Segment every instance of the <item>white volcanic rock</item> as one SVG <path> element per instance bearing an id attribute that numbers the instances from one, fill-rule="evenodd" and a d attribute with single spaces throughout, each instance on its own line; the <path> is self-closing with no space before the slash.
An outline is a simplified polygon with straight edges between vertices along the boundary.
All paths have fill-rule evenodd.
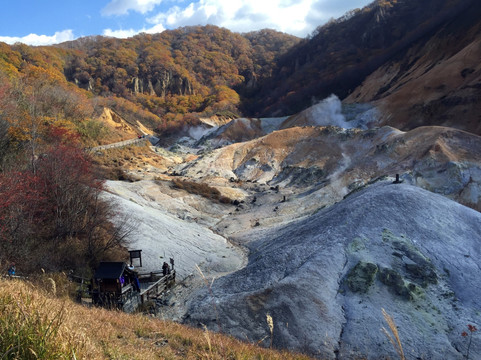
<path id="1" fill-rule="evenodd" d="M 288 117 L 280 117 L 278 118 L 240 118 L 234 119 L 223 125 L 215 128 L 210 132 L 199 139 L 198 144 L 214 146 L 215 147 L 224 146 L 229 144 L 251 140 L 263 136 L 279 129 L 281 125 Z"/>
<path id="2" fill-rule="evenodd" d="M 142 249 L 143 267 L 138 270 L 142 272 L 149 272 L 153 270 L 160 270 L 164 261 L 168 262 L 170 256 L 175 259 L 176 268 L 179 280 L 197 272 L 196 265 L 200 267 L 206 275 L 217 276 L 236 270 L 243 266 L 245 261 L 245 252 L 228 242 L 225 238 L 215 233 L 207 227 L 212 220 L 206 213 L 187 204 L 184 199 L 172 197 L 152 181 L 141 181 L 133 183 L 114 181 L 107 181 L 106 186 L 109 191 L 104 194 L 106 198 L 115 203 L 118 210 L 118 221 L 123 221 L 126 217 L 134 229 L 129 237 L 129 249 Z"/>
<path id="3" fill-rule="evenodd" d="M 330 127 L 296 127 L 274 132 L 266 136 L 250 141 L 230 145 L 207 154 L 185 165 L 179 165 L 178 172 L 187 177 L 201 181 L 216 181 L 220 178 L 264 183 L 301 192 L 309 189 L 320 193 L 318 207 L 330 205 L 354 189 L 364 185 L 381 176 L 387 175 L 393 176 L 397 173 L 404 175 L 405 180 L 434 192 L 442 194 L 481 211 L 481 137 L 454 129 L 439 127 L 421 127 L 405 133 L 390 127 L 362 131 L 358 129 L 345 129 Z"/>
<path id="4" fill-rule="evenodd" d="M 397 356 L 392 346 L 380 329 L 387 326 L 383 319 L 381 307 L 392 315 L 397 325 L 404 350 L 408 357 L 428 359 L 462 359 L 467 345 L 461 334 L 469 323 L 481 327 L 481 250 L 481 214 L 444 197 L 410 185 L 381 182 L 355 193 L 340 202 L 309 217 L 279 228 L 250 233 L 250 252 L 248 265 L 241 270 L 216 280 L 210 290 L 200 290 L 184 320 L 194 325 L 205 324 L 212 329 L 229 333 L 239 338 L 268 345 L 270 337 L 265 315 L 270 314 L 274 320 L 273 342 L 275 347 L 302 351 L 328 359 L 340 358 L 347 359 L 363 356 L 373 359 Z M 481 358 L 481 342 L 472 340 L 471 358 Z"/>

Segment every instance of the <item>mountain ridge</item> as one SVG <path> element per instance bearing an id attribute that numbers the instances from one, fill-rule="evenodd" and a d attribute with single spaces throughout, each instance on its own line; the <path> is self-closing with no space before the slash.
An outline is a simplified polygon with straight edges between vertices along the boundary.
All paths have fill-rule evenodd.
<path id="1" fill-rule="evenodd" d="M 481 13 L 481 6 L 477 3 L 469 7 L 461 16 L 442 27 L 427 42 L 417 44 L 405 54 L 398 56 L 376 70 L 351 94 L 345 100 L 346 102 L 371 101 L 382 109 L 382 124 L 393 124 L 402 129 L 409 129 L 421 125 L 444 125 L 466 130 L 475 133 L 480 134 L 479 102 L 480 68 L 477 61 L 481 39 L 481 27 L 478 20 Z"/>
<path id="2" fill-rule="evenodd" d="M 213 116 L 228 117 L 268 115 L 287 116 L 309 107 L 314 102 L 335 93 L 347 103 L 372 102 L 382 113 L 381 122 L 406 131 L 422 124 L 452 126 L 479 134 L 481 130 L 477 113 L 481 102 L 477 93 L 480 69 L 476 62 L 480 30 L 479 20 L 480 5 L 472 0 L 413 1 L 377 0 L 362 9 L 352 10 L 345 16 L 318 28 L 310 38 L 302 39 L 267 29 L 241 35 L 212 25 L 187 27 L 155 34 L 140 34 L 128 39 L 119 39 L 97 36 L 84 38 L 50 47 L 29 47 L 25 45 L 2 46 L 0 65 L 8 74 L 23 73 L 28 65 L 43 67 L 75 84 L 126 119 L 136 117 L 153 130 L 163 133 L 179 131 L 186 125 L 200 125 L 199 118 Z M 464 118 L 456 117 L 461 112 Z"/>
<path id="3" fill-rule="evenodd" d="M 267 80 L 257 99 L 266 105 L 264 114 L 295 113 L 311 105 L 311 98 L 322 99 L 333 93 L 343 99 L 347 97 L 347 102 L 365 102 L 377 100 L 389 89 L 389 72 L 385 75 L 378 70 L 379 74 L 375 80 L 376 91 L 366 92 L 369 88 L 371 74 L 379 68 L 392 66 L 392 59 L 398 58 L 402 64 L 397 75 L 402 77 L 412 66 L 411 61 L 416 61 L 416 48 L 436 39 L 441 44 L 440 51 L 454 51 L 460 44 L 453 41 L 451 47 L 443 47 L 443 39 L 455 36 L 465 42 L 468 37 L 479 36 L 479 23 L 475 14 L 479 14 L 479 4 L 472 1 L 434 1 L 428 2 L 402 1 L 376 1 L 362 9 L 358 9 L 341 21 L 336 21 L 319 28 L 317 33 L 311 39 L 303 41 L 280 59 L 276 74 L 271 80 Z M 464 121 L 455 121 L 452 114 L 448 122 L 443 121 L 440 112 L 422 112 L 422 108 L 411 112 L 421 119 L 409 126 L 397 116 L 396 110 L 407 110 L 388 106 L 397 99 L 392 95 L 393 100 L 382 107 L 389 115 L 385 114 L 384 123 L 403 129 L 411 129 L 424 121 L 429 124 L 454 126 L 471 131 L 479 131 L 476 124 L 468 124 Z M 445 84 L 440 96 L 457 91 L 455 87 Z M 434 55 L 425 60 L 433 68 L 438 60 Z M 448 77 L 446 70 L 433 71 L 434 76 Z M 474 109 L 466 108 L 468 115 L 474 118 L 476 113 Z M 450 26 L 451 31 L 442 33 L 442 29 Z M 404 83 L 414 80 L 405 77 Z M 469 69 L 464 75 L 472 75 Z M 388 116 L 392 116 L 390 122 L 386 122 Z M 474 100 L 474 106 L 480 103 Z M 360 87 L 364 80 L 364 87 Z"/>

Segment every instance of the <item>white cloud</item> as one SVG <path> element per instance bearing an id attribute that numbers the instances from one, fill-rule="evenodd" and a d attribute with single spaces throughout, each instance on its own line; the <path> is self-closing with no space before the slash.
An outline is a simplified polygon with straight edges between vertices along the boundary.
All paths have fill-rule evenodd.
<path id="1" fill-rule="evenodd" d="M 113 30 L 109 28 L 104 30 L 103 33 L 104 37 L 105 36 L 120 38 L 128 38 L 140 33 L 148 33 L 150 34 L 159 33 L 165 30 L 165 29 L 162 24 L 158 24 L 150 28 L 145 28 L 145 27 L 139 30 L 130 29 L 126 30 L 121 29 L 119 30 Z"/>
<path id="2" fill-rule="evenodd" d="M 102 14 L 107 16 L 114 15 L 125 15 L 131 10 L 144 14 L 153 10 L 155 6 L 160 4 L 163 0 L 113 0 L 105 6 L 102 10 Z"/>
<path id="3" fill-rule="evenodd" d="M 270 28 L 303 37 L 310 33 L 318 26 L 324 23 L 332 17 L 338 17 L 349 10 L 367 5 L 373 0 L 188 0 L 111 0 L 101 12 L 105 15 L 124 15 L 134 10 L 149 17 L 144 20 L 153 26 L 141 29 L 113 30 L 109 28 L 103 31 L 103 35 L 123 38 L 130 37 L 142 32 L 151 33 L 159 33 L 168 28 L 176 28 L 182 26 L 211 24 L 227 28 L 236 32 L 246 32 L 266 28 Z M 0 36 L 0 41 L 10 44 L 20 42 L 30 45 L 49 45 L 76 39 L 72 30 L 57 31 L 53 36 L 33 34 L 21 37 Z M 165 6 L 166 3 L 177 3 L 165 11 L 157 13 L 151 12 L 159 5 Z"/>
<path id="4" fill-rule="evenodd" d="M 300 36 L 305 36 L 316 27 L 327 20 L 332 14 L 331 9 L 323 13 L 322 8 L 326 0 L 250 0 L 236 1 L 214 0 L 200 0 L 191 3 L 186 7 L 182 8 L 178 6 L 172 7 L 168 11 L 160 13 L 147 19 L 150 23 L 163 25 L 170 28 L 175 28 L 180 26 L 212 24 L 228 28 L 233 31 L 244 32 L 266 28 L 270 28 Z M 339 11 L 340 15 L 350 7 Z M 313 9 L 316 15 L 312 16 Z M 363 2 L 368 0 L 356 0 Z"/>
<path id="5" fill-rule="evenodd" d="M 139 32 L 133 29 L 123 30 L 124 29 L 117 30 L 113 30 L 109 28 L 103 31 L 103 35 L 106 36 L 111 37 L 122 38 L 126 38 L 131 37 L 137 34 Z"/>
<path id="6" fill-rule="evenodd" d="M 266 28 L 270 28 L 299 36 L 305 36 L 312 32 L 316 27 L 324 23 L 332 17 L 339 17 L 349 10 L 367 5 L 372 0 L 246 0 L 230 1 L 222 0 L 196 0 L 183 7 L 176 6 L 148 18 L 147 21 L 153 24 L 162 24 L 168 28 L 176 28 L 182 26 L 211 24 L 224 27 L 237 32 L 246 32 Z"/>
<path id="7" fill-rule="evenodd" d="M 55 34 L 51 36 L 43 35 L 31 34 L 21 37 L 0 36 L 0 41 L 10 44 L 15 44 L 13 43 L 20 42 L 29 45 L 37 46 L 44 45 L 48 45 L 55 44 L 67 41 L 74 40 L 74 35 L 72 30 L 62 30 L 64 31 L 55 32 Z"/>
<path id="8" fill-rule="evenodd" d="M 214 0 L 201 0 L 196 3 L 191 3 L 185 8 L 173 7 L 168 12 L 159 14 L 146 20 L 152 23 L 162 23 L 169 27 L 173 28 L 187 25 L 212 24 L 228 28 L 233 31 L 244 32 L 266 28 L 273 28 L 280 31 L 298 35 L 305 35 L 309 30 L 305 21 L 314 0 L 304 0 L 293 2 L 287 2 L 284 0 L 252 0 L 236 1 Z"/>

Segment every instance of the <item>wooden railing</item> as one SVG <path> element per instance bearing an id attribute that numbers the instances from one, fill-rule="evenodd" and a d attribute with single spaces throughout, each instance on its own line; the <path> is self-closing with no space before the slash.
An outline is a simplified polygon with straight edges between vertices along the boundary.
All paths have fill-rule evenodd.
<path id="1" fill-rule="evenodd" d="M 105 145 L 103 145 L 91 148 L 88 150 L 91 152 L 99 150 L 103 150 L 107 149 L 116 148 L 122 147 L 135 144 L 139 144 L 149 140 L 145 137 L 141 138 L 137 138 L 123 141 Z"/>
<path id="2" fill-rule="evenodd" d="M 156 281 L 140 292 L 141 301 L 142 303 L 150 299 L 156 298 L 164 292 L 171 284 L 175 279 L 175 269 L 169 274 L 165 275 L 161 277 Z M 147 275 L 152 277 L 153 272 L 148 274 L 142 274 L 143 276 Z M 139 279 L 141 276 L 139 273 Z"/>

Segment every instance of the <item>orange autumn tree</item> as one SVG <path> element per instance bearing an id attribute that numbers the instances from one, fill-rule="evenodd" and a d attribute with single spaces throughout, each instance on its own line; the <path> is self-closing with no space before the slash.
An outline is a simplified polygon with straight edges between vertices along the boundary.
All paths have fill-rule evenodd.
<path id="1" fill-rule="evenodd" d="M 219 85 L 214 87 L 214 94 L 208 98 L 211 104 L 209 108 L 211 112 L 217 113 L 221 113 L 228 112 L 237 113 L 237 107 L 240 102 L 240 98 L 237 92 L 224 85 Z"/>
<path id="2" fill-rule="evenodd" d="M 72 122 L 81 122 L 93 112 L 92 106 L 81 96 L 78 89 L 70 88 L 68 83 L 58 73 L 32 65 L 27 65 L 22 74 L 17 78 L 12 80 L 12 84 L 2 99 L 0 100 L 4 106 L 4 117 L 9 123 L 9 134 L 12 142 L 28 150 L 31 167 L 35 173 L 35 161 L 44 142 L 45 133 L 50 125 L 60 122 L 69 127 L 74 128 Z"/>

